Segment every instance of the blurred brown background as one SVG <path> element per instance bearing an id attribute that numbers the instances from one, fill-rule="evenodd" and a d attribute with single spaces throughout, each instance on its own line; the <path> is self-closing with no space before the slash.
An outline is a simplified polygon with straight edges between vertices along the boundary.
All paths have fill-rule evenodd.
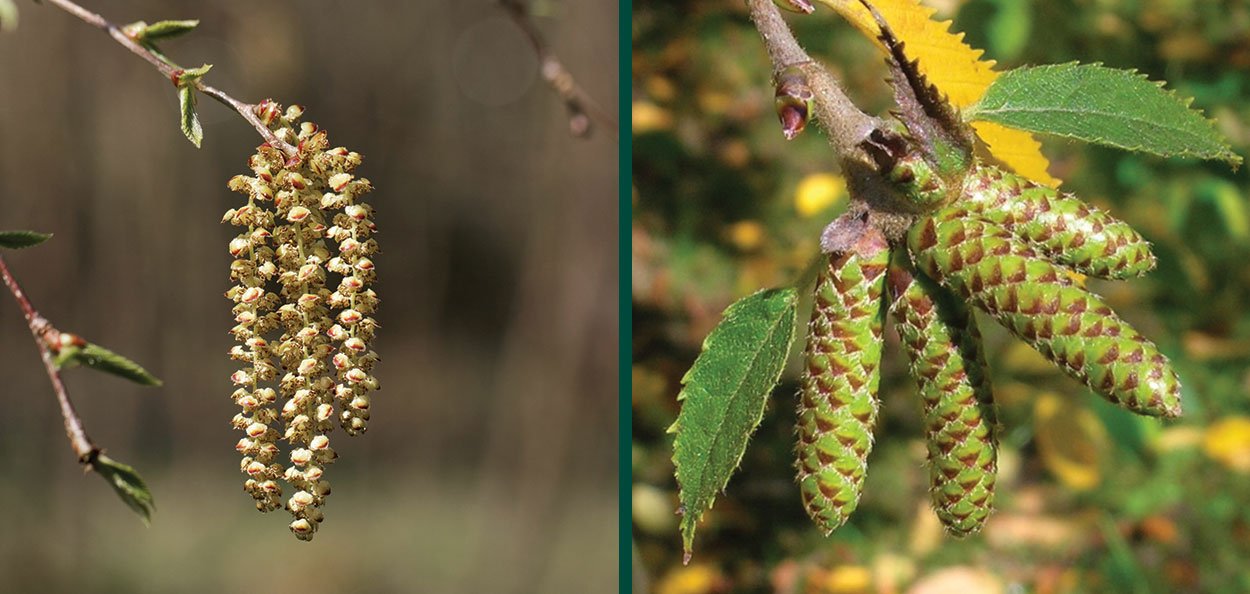
<path id="1" fill-rule="evenodd" d="M 538 77 L 536 58 L 519 31 L 489 0 L 352 2 L 329 0 L 179 3 L 134 0 L 85 4 L 115 22 L 201 18 L 200 30 L 163 48 L 185 67 L 214 63 L 208 82 L 248 102 L 267 97 L 306 105 L 306 117 L 367 159 L 358 173 L 374 181 L 379 228 L 381 390 L 367 436 L 334 439 L 341 457 L 326 473 L 334 486 L 325 523 L 313 543 L 298 543 L 286 530 L 287 513 L 258 514 L 241 488 L 231 403 L 227 242 L 234 232 L 217 221 L 240 197 L 225 188 L 260 140 L 240 117 L 203 97 L 204 149 L 196 150 L 178 132 L 176 94 L 153 69 L 97 31 L 51 6 L 20 1 L 20 28 L 0 37 L 0 228 L 28 228 L 57 234 L 47 245 L 5 256 L 34 303 L 53 323 L 136 359 L 166 382 L 162 389 L 143 388 L 86 370 L 67 371 L 67 384 L 95 441 L 142 472 L 157 499 L 153 525 L 146 529 L 98 477 L 82 475 L 65 439 L 50 388 L 20 314 L 7 294 L 0 297 L 0 592 L 210 592 L 561 592 L 599 591 L 615 582 L 617 549 L 617 139 L 603 130 L 588 140 L 570 138 L 563 106 Z M 566 0 L 539 4 L 539 25 L 580 83 L 605 106 L 617 105 L 617 4 Z"/>

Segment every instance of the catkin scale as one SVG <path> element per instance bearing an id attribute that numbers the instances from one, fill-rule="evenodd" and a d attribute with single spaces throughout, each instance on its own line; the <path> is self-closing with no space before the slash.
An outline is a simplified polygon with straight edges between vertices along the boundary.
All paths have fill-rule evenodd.
<path id="1" fill-rule="evenodd" d="M 996 414 L 980 334 L 973 314 L 950 292 L 908 266 L 892 266 L 889 275 L 892 314 L 922 403 L 928 454 L 931 498 L 934 510 L 949 533 L 962 536 L 978 532 L 992 510 L 997 468 Z"/>
<path id="2" fill-rule="evenodd" d="M 880 375 L 884 282 L 889 259 L 889 248 L 880 233 L 870 228 L 867 239 L 849 251 L 831 255 L 817 282 L 807 344 L 798 411 L 796 456 L 801 497 L 807 512 L 823 531 L 829 533 L 844 523 L 857 506 L 864 481 L 867 457 L 871 449 L 878 406 L 876 398 Z"/>
<path id="3" fill-rule="evenodd" d="M 1127 224 L 1069 194 L 1059 192 L 993 166 L 978 164 L 965 180 L 960 205 L 967 211 L 1006 229 L 1033 247 L 1043 257 L 1089 276 L 1107 279 L 1123 279 L 1145 274 L 1154 268 L 1156 261 L 1148 242 Z"/>
<path id="4" fill-rule="evenodd" d="M 1115 314 L 1100 298 L 1075 285 L 1067 274 L 1003 228 L 980 218 L 955 205 L 917 222 L 908 233 L 908 246 L 917 268 L 982 309 L 1069 374 L 1109 400 L 1139 414 L 1174 418 L 1181 413 L 1180 381 L 1166 357 L 1153 344 Z"/>

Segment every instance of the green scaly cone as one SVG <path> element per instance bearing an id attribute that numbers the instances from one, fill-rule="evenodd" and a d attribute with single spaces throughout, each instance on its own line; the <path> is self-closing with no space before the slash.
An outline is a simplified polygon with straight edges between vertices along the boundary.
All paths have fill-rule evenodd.
<path id="1" fill-rule="evenodd" d="M 882 233 L 868 227 L 850 250 L 832 253 L 817 282 L 805 356 L 797 424 L 797 477 L 804 506 L 812 519 L 827 535 L 844 523 L 858 505 L 865 475 L 867 458 L 873 443 L 872 433 L 878 412 L 877 391 L 879 382 L 884 308 L 884 282 L 891 252 Z"/>
<path id="2" fill-rule="evenodd" d="M 1156 263 L 1148 242 L 1127 224 L 1069 194 L 1064 194 L 993 166 L 978 165 L 966 179 L 960 204 L 970 212 L 1008 230 L 1031 245 L 1045 258 L 1089 276 L 1107 279 L 1123 279 L 1142 275 L 1154 268 Z"/>
<path id="3" fill-rule="evenodd" d="M 1110 401 L 1142 415 L 1174 417 L 1181 415 L 1180 381 L 1168 360 L 1153 344 L 1115 314 L 1100 298 L 1075 285 L 1066 272 L 1049 262 L 1002 227 L 981 219 L 954 205 L 916 223 L 908 233 L 908 244 L 915 264 L 919 270 L 995 317 L 998 321 L 1068 373 Z"/>
<path id="4" fill-rule="evenodd" d="M 979 331 L 974 316 L 958 298 L 932 280 L 917 272 L 909 265 L 890 267 L 889 280 L 893 302 L 891 308 L 903 348 L 910 361 L 909 372 L 915 380 L 923 405 L 923 416 L 926 429 L 932 504 L 936 513 L 948 532 L 956 536 L 965 536 L 979 531 L 992 510 L 997 467 L 996 413 Z"/>

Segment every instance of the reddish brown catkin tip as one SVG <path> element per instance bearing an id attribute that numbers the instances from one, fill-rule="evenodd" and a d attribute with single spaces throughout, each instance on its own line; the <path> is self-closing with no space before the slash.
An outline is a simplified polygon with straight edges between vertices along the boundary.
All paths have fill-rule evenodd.
<path id="1" fill-rule="evenodd" d="M 903 348 L 910 362 L 909 370 L 921 398 L 926 431 L 932 504 L 940 520 L 951 535 L 964 536 L 979 531 L 992 510 L 997 467 L 996 414 L 980 334 L 973 315 L 956 296 L 907 265 L 892 266 L 888 276 L 893 302 L 891 307 Z"/>
<path id="2" fill-rule="evenodd" d="M 1121 279 L 1142 275 L 1154 268 L 1156 261 L 1148 242 L 1127 224 L 1069 194 L 1063 193 L 992 166 L 978 165 L 965 179 L 960 205 L 970 212 L 1009 230 L 1051 261 L 1071 268 L 1080 273 L 1098 278 Z"/>
<path id="3" fill-rule="evenodd" d="M 796 454 L 800 491 L 807 513 L 827 535 L 844 523 L 858 505 L 866 470 L 866 460 L 873 443 L 872 433 L 878 411 L 877 392 L 882 344 L 883 300 L 885 274 L 889 259 L 889 248 L 880 232 L 867 227 L 864 238 L 851 250 L 831 255 L 818 280 L 808 336 L 798 411 Z"/>
<path id="4" fill-rule="evenodd" d="M 1180 381 L 1167 358 L 1153 344 L 1120 318 L 1099 298 L 1073 283 L 1067 274 L 1003 228 L 975 217 L 958 206 L 950 206 L 918 222 L 909 232 L 908 243 L 916 268 L 977 305 L 1068 373 L 1110 401 L 1140 414 L 1173 418 L 1181 414 Z"/>

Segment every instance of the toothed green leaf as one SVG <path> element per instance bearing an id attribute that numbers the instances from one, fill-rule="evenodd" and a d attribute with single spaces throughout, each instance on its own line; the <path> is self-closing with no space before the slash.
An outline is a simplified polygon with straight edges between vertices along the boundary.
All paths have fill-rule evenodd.
<path id="1" fill-rule="evenodd" d="M 54 364 L 59 368 L 70 368 L 80 365 L 119 376 L 143 385 L 158 386 L 162 384 L 161 380 L 151 374 L 138 364 L 124 357 L 95 344 L 88 343 L 84 347 L 71 346 L 63 347 L 54 359 Z"/>
<path id="2" fill-rule="evenodd" d="M 196 100 L 193 87 L 188 86 L 178 88 L 178 93 L 180 105 L 180 124 L 182 132 L 198 149 L 201 145 L 203 134 L 202 128 L 195 108 Z"/>
<path id="3" fill-rule="evenodd" d="M 52 237 L 52 234 L 47 234 L 25 230 L 16 230 L 14 231 L 0 231 L 0 247 L 12 249 L 21 249 L 31 247 L 40 244 Z"/>
<path id="4" fill-rule="evenodd" d="M 764 290 L 739 300 L 726 309 L 722 320 L 704 341 L 703 350 L 683 379 L 683 388 L 677 399 L 682 403 L 680 415 L 669 431 L 676 433 L 673 457 L 683 513 L 681 528 L 687 559 L 691 551 L 696 525 L 705 510 L 710 508 L 718 491 L 722 490 L 741 461 L 749 438 L 761 420 L 767 399 L 780 378 L 793 337 L 797 304 L 795 288 Z"/>
<path id="5" fill-rule="evenodd" d="M 105 479 L 121 499 L 138 514 L 146 526 L 150 524 L 151 515 L 154 510 L 154 500 L 142 478 L 132 467 L 113 460 L 100 453 L 91 462 L 91 468 Z"/>
<path id="6" fill-rule="evenodd" d="M 981 100 L 964 112 L 968 121 L 988 121 L 1023 130 L 1044 133 L 1164 156 L 1186 156 L 1225 161 L 1234 166 L 1240 165 L 1242 158 L 1233 152 L 1225 139 L 1202 113 L 1189 107 L 1191 100 L 1183 99 L 1137 72 L 1110 68 L 1095 64 L 1070 63 L 1016 69 L 1002 74 L 989 87 Z"/>

